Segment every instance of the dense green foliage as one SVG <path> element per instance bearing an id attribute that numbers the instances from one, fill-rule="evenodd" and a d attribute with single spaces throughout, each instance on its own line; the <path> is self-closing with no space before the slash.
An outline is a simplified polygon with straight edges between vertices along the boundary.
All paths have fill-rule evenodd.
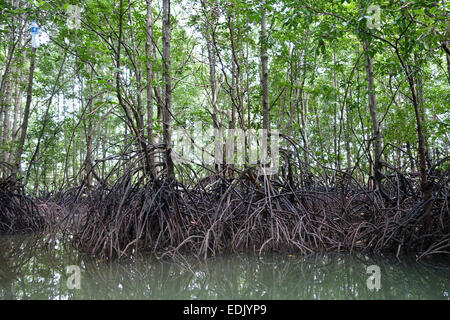
<path id="1" fill-rule="evenodd" d="M 409 79 L 413 80 L 424 131 L 427 163 L 448 154 L 450 117 L 449 30 L 449 8 L 444 1 L 327 1 L 267 0 L 264 6 L 267 17 L 267 39 L 260 39 L 260 26 L 263 9 L 260 1 L 214 0 L 193 1 L 178 0 L 171 3 L 171 31 L 172 127 L 191 128 L 195 122 L 201 121 L 205 128 L 214 126 L 214 116 L 220 128 L 261 129 L 263 122 L 262 95 L 260 77 L 260 51 L 263 46 L 267 48 L 269 59 L 268 83 L 271 127 L 298 142 L 301 158 L 315 175 L 320 175 L 332 183 L 337 170 L 351 170 L 354 177 L 364 185 L 373 174 L 373 149 L 374 135 L 368 101 L 366 54 L 372 59 L 383 160 L 386 166 L 413 173 L 420 170 L 417 124 Z M 35 1 L 1 0 L 0 8 L 1 134 L 2 175 L 11 175 L 21 127 L 31 53 L 29 30 L 31 20 L 35 19 L 41 29 L 41 46 L 36 52 L 36 70 L 34 75 L 30 117 L 21 164 L 21 174 L 29 192 L 40 194 L 77 185 L 89 175 L 94 175 L 89 182 L 95 184 L 102 180 L 115 165 L 126 167 L 127 151 L 139 149 L 139 138 L 156 143 L 162 142 L 162 111 L 164 104 L 162 21 L 162 5 L 158 0 L 152 3 L 151 57 L 146 52 L 146 1 L 88 0 L 80 2 L 81 20 L 80 29 L 71 29 L 67 24 L 69 0 Z M 380 28 L 368 28 L 368 21 L 373 18 L 367 10 L 370 4 L 380 6 Z M 152 89 L 151 109 L 147 108 L 147 85 Z M 150 60 L 152 81 L 147 81 L 146 64 Z M 291 145 L 282 139 L 281 149 L 292 149 Z M 208 173 L 199 166 L 196 170 L 200 177 Z M 152 140 L 148 136 L 148 125 L 152 126 Z M 441 169 L 448 170 L 448 162 L 444 162 Z M 178 167 L 178 179 L 183 175 Z"/>

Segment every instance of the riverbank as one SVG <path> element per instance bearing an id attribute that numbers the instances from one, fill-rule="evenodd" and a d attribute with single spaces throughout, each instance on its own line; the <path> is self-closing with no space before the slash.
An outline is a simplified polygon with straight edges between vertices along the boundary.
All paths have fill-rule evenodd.
<path id="1" fill-rule="evenodd" d="M 221 254 L 248 252 L 259 254 L 274 252 L 301 255 L 306 255 L 318 252 L 353 252 L 390 253 L 396 255 L 414 254 L 419 259 L 436 254 L 448 254 L 450 249 L 450 225 L 448 181 L 434 187 L 432 200 L 423 201 L 412 181 L 399 181 L 397 189 L 385 187 L 383 193 L 361 189 L 348 182 L 332 187 L 312 183 L 310 188 L 304 188 L 265 176 L 253 181 L 244 173 L 239 178 L 227 179 L 220 176 L 213 176 L 189 187 L 179 182 L 160 180 L 144 182 L 133 175 L 124 175 L 109 187 L 103 186 L 87 191 L 82 187 L 54 194 L 45 199 L 32 199 L 9 190 L 3 191 L 2 197 L 9 199 L 8 205 L 2 207 L 2 225 L 7 225 L 8 219 L 15 207 L 20 208 L 14 218 L 34 222 L 17 231 L 33 229 L 45 230 L 53 238 L 58 237 L 83 253 L 103 259 L 126 257 L 136 251 L 162 252 L 162 258 L 173 258 L 182 254 L 193 255 L 203 259 Z M 11 218 L 8 232 L 21 225 Z M 427 233 L 427 218 L 431 221 L 432 233 Z"/>

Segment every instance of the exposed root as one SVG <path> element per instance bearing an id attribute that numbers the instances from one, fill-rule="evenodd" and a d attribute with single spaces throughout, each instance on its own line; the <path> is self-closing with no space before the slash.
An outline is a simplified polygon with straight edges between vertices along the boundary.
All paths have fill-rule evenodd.
<path id="1" fill-rule="evenodd" d="M 10 178 L 0 180 L 0 234 L 27 232 L 35 231 L 43 229 L 45 224 L 45 220 L 41 213 L 41 211 L 32 199 L 25 195 L 23 193 L 21 186 Z"/>
<path id="2" fill-rule="evenodd" d="M 304 254 L 320 251 L 360 251 L 404 253 L 419 253 L 419 258 L 436 253 L 449 253 L 450 246 L 449 191 L 447 178 L 435 185 L 431 207 L 433 234 L 426 234 L 423 225 L 424 214 L 422 209 L 427 204 L 417 196 L 401 195 L 401 191 L 387 188 L 383 191 L 395 200 L 387 200 L 379 192 L 362 190 L 353 187 L 348 183 L 337 188 L 323 188 L 305 189 L 283 182 L 289 179 L 261 177 L 253 184 L 247 176 L 248 170 L 243 172 L 235 179 L 224 179 L 221 174 L 205 179 L 189 188 L 180 183 L 158 180 L 143 184 L 132 174 L 125 175 L 110 189 L 100 188 L 92 192 L 77 203 L 67 220 L 73 228 L 64 228 L 73 243 L 84 252 L 104 258 L 120 257 L 138 250 L 149 250 L 163 253 L 163 257 L 173 257 L 184 252 L 193 253 L 202 258 L 223 253 L 250 251 L 260 253 L 278 251 L 286 251 Z"/>

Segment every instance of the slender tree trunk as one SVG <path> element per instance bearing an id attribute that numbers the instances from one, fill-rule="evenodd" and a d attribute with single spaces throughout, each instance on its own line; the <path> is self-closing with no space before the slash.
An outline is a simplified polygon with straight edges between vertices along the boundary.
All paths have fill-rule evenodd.
<path id="1" fill-rule="evenodd" d="M 152 63 L 151 59 L 152 55 L 153 25 L 152 4 L 152 0 L 147 0 L 146 3 L 146 45 L 146 53 L 147 57 L 146 64 L 146 77 L 147 85 L 146 83 L 147 103 L 147 140 L 150 147 L 153 145 L 153 109 L 152 105 L 153 101 L 153 93 L 152 95 L 153 85 L 152 86 L 153 78 Z M 149 162 L 149 175 L 152 180 L 156 175 L 154 164 L 154 156 L 152 151 L 148 154 Z"/>
<path id="2" fill-rule="evenodd" d="M 333 148 L 334 146 L 335 168 L 340 171 L 340 167 L 339 148 L 338 143 L 337 124 L 337 120 L 338 98 L 338 92 L 339 90 L 337 81 L 336 60 L 336 48 L 334 48 L 333 51 L 333 84 L 334 90 L 335 96 L 334 94 L 333 115 L 333 125 L 334 139 L 334 143 Z"/>
<path id="3" fill-rule="evenodd" d="M 3 157 L 3 161 L 10 163 L 10 153 L 11 149 L 10 142 L 10 123 L 11 125 L 10 116 L 10 112 L 12 100 L 13 81 L 10 81 L 7 83 L 6 96 L 4 100 L 3 115 L 2 114 L 3 120 L 3 132 L 2 137 Z M 6 175 L 8 173 L 5 171 Z"/>
<path id="4" fill-rule="evenodd" d="M 262 100 L 263 124 L 263 128 L 265 132 L 262 136 L 263 139 L 266 139 L 267 146 L 266 151 L 261 153 L 261 164 L 263 167 L 268 166 L 269 157 L 270 149 L 270 110 L 269 99 L 268 76 L 268 61 L 267 44 L 268 40 L 267 29 L 267 17 L 266 0 L 263 0 L 261 3 L 262 10 L 261 23 L 260 55 L 261 65 L 261 86 Z"/>
<path id="5" fill-rule="evenodd" d="M 447 65 L 448 79 L 449 79 L 448 81 L 450 85 L 450 55 L 448 54 L 446 55 Z"/>
<path id="6" fill-rule="evenodd" d="M 346 107 L 345 111 L 346 115 L 346 122 L 344 134 L 345 138 L 346 155 L 347 161 L 347 171 L 349 174 L 352 166 L 351 157 L 351 146 L 350 148 L 351 140 L 351 134 L 350 134 L 352 127 L 352 114 L 348 102 L 346 102 Z M 350 102 L 352 99 L 352 93 L 350 90 Z"/>
<path id="7" fill-rule="evenodd" d="M 423 210 L 425 212 L 424 227 L 426 233 L 431 233 L 431 206 L 432 202 L 430 202 L 432 186 L 428 180 L 427 174 L 426 151 L 426 137 L 424 133 L 422 121 L 421 110 L 423 110 L 423 106 L 421 106 L 417 95 L 417 91 L 414 78 L 410 66 L 406 65 L 399 51 L 398 47 L 395 47 L 395 51 L 404 72 L 410 88 L 416 121 L 416 127 L 418 139 L 418 144 L 419 168 L 421 185 L 421 189 L 424 201 L 428 203 Z"/>
<path id="8" fill-rule="evenodd" d="M 446 56 L 447 65 L 448 79 L 449 85 L 450 83 L 450 49 L 447 47 L 450 45 L 450 41 L 446 41 L 448 42 L 442 42 L 442 47 Z"/>
<path id="9" fill-rule="evenodd" d="M 13 181 L 17 181 L 17 175 L 20 171 L 21 163 L 27 131 L 32 97 L 33 81 L 35 65 L 36 53 L 36 48 L 32 48 L 31 59 L 30 64 L 28 81 L 27 96 L 24 113 L 22 126 L 21 127 L 21 134 L 18 142 L 17 151 L 15 157 L 15 164 L 13 167 L 13 171 L 12 175 Z"/>
<path id="10" fill-rule="evenodd" d="M 19 78 L 19 82 L 16 86 L 15 98 L 14 109 L 13 123 L 12 132 L 12 142 L 14 145 L 17 140 L 17 137 L 20 136 L 19 129 L 20 125 L 19 124 L 20 115 L 22 111 L 22 107 L 24 91 L 22 88 L 22 84 L 25 80 L 25 74 L 21 69 Z"/>
<path id="11" fill-rule="evenodd" d="M 417 103 L 418 101 L 420 111 L 421 119 L 422 124 L 426 123 L 425 112 L 424 107 L 425 109 L 425 101 L 423 91 L 423 79 L 420 70 L 416 73 L 415 82 L 416 82 L 417 98 Z M 429 157 L 430 153 L 428 142 L 428 136 L 427 132 L 426 127 L 423 127 L 423 131 L 425 147 L 426 157 L 427 158 Z M 416 65 L 417 65 L 421 64 L 416 53 L 414 56 L 415 57 Z"/>
<path id="12" fill-rule="evenodd" d="M 16 49 L 17 43 L 17 41 L 14 41 L 14 32 L 11 31 L 11 33 L 9 39 L 8 52 L 6 64 L 4 72 L 1 78 L 0 89 L 0 114 L 4 113 L 3 112 L 3 107 L 7 86 L 8 88 L 7 84 L 10 80 L 10 70 L 13 63 L 14 54 Z M 0 125 L 3 124 L 1 123 L 2 119 L 0 119 Z"/>
<path id="13" fill-rule="evenodd" d="M 10 125 L 9 112 L 11 101 L 12 80 L 11 74 L 13 74 L 14 62 L 14 55 L 16 47 L 17 41 L 15 41 L 14 36 L 15 32 L 11 29 L 9 37 L 8 54 L 5 70 L 1 79 L 0 88 L 0 151 L 0 156 L 5 162 L 9 161 L 8 145 L 8 141 L 7 136 L 9 136 Z M 8 174 L 6 168 L 2 168 L 3 174 L 6 175 Z"/>
<path id="14" fill-rule="evenodd" d="M 163 52 L 163 100 L 164 98 L 162 115 L 163 125 L 163 140 L 166 148 L 165 155 L 165 162 L 167 170 L 167 177 L 170 179 L 175 179 L 174 166 L 171 156 L 171 107 L 172 93 L 171 64 L 170 49 L 171 35 L 170 12 L 170 0 L 163 0 L 163 26 L 162 30 Z"/>
<path id="15" fill-rule="evenodd" d="M 218 129 L 219 128 L 219 124 L 217 115 L 218 115 L 217 107 L 217 103 L 218 87 L 216 81 L 216 68 L 215 70 L 216 60 L 215 55 L 211 44 L 209 39 L 207 43 L 208 56 L 210 72 L 210 79 L 211 101 L 212 107 L 213 113 L 212 111 L 213 124 L 214 128 Z"/>
<path id="16" fill-rule="evenodd" d="M 305 157 L 306 170 L 308 170 L 309 160 L 309 143 L 306 126 L 307 126 L 308 109 L 309 105 L 309 94 L 303 91 L 303 90 L 300 92 L 301 98 L 301 105 L 302 109 L 301 118 L 301 128 Z"/>
<path id="17" fill-rule="evenodd" d="M 382 149 L 381 144 L 381 137 L 379 127 L 377 105 L 375 90 L 373 67 L 373 62 L 371 57 L 368 51 L 369 47 L 368 40 L 364 41 L 364 46 L 366 62 L 365 66 L 366 70 L 367 80 L 368 100 L 368 104 L 372 122 L 373 142 L 373 159 L 374 181 L 374 186 L 376 190 L 381 190 L 381 181 L 382 177 L 381 168 L 381 153 Z"/>
<path id="18" fill-rule="evenodd" d="M 144 169 L 146 174 L 151 172 L 150 168 L 151 168 L 149 156 L 149 150 L 147 146 L 147 140 L 145 137 L 146 132 L 144 122 L 144 116 L 142 100 L 141 93 L 141 86 L 142 80 L 141 65 L 139 60 L 137 59 L 138 55 L 138 50 L 136 45 L 135 34 L 133 28 L 130 32 L 132 53 L 131 57 L 128 50 L 127 53 L 132 61 L 134 67 L 134 71 L 136 79 L 136 87 L 135 89 L 137 93 L 136 95 L 137 107 L 131 106 L 131 111 L 133 112 L 136 122 L 137 139 L 138 139 L 140 151 L 144 155 L 143 162 Z M 129 18 L 129 23 L 133 26 L 133 8 L 130 3 L 128 8 Z"/>
<path id="19" fill-rule="evenodd" d="M 217 19 L 216 4 L 215 0 L 212 4 L 207 5 L 206 1 L 202 1 L 202 5 L 206 12 L 210 12 L 210 16 L 206 15 L 205 20 L 205 37 L 206 41 L 208 58 L 209 70 L 209 82 L 210 86 L 211 100 L 213 127 L 217 131 L 221 125 L 219 121 L 217 103 L 217 99 L 219 90 L 219 86 L 217 85 L 216 72 L 216 56 L 214 48 L 213 39 L 213 35 L 215 31 L 215 27 Z M 215 168 L 216 172 L 220 172 L 220 165 L 216 163 Z M 214 147 L 221 148 L 223 147 L 218 145 Z"/>
<path id="20" fill-rule="evenodd" d="M 229 119 L 229 128 L 231 129 L 235 129 L 236 109 L 237 102 L 238 96 L 238 90 L 237 88 L 238 84 L 237 73 L 237 69 L 235 61 L 233 59 L 232 64 L 232 79 L 231 98 L 232 102 L 231 107 L 231 116 Z"/>
<path id="21" fill-rule="evenodd" d="M 260 49 L 261 69 L 261 83 L 262 99 L 263 121 L 263 129 L 270 130 L 270 119 L 268 81 L 268 62 L 267 43 L 268 39 L 267 34 L 267 10 L 265 6 L 267 0 L 263 0 L 261 4 L 262 8 L 261 27 L 261 45 Z"/>
<path id="22" fill-rule="evenodd" d="M 93 101 L 94 97 L 93 96 L 92 76 L 93 70 L 89 65 L 90 82 L 89 80 L 89 95 L 87 104 L 87 121 L 86 144 L 85 168 L 85 170 L 87 183 L 86 184 L 87 188 L 92 188 L 92 179 L 93 173 L 91 172 L 93 169 L 92 157 L 93 147 L 93 126 L 92 122 L 93 112 Z M 86 119 L 86 114 L 85 117 Z"/>

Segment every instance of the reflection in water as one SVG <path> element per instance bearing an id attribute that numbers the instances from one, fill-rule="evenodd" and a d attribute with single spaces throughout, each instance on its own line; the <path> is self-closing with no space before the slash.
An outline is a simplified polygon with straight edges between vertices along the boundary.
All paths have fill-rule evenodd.
<path id="1" fill-rule="evenodd" d="M 0 237 L 0 299 L 449 299 L 450 281 L 450 261 L 428 264 L 377 257 L 370 257 L 363 255 L 321 254 L 305 257 L 282 256 L 260 257 L 250 255 L 209 258 L 206 262 L 191 261 L 188 266 L 175 263 L 163 262 L 149 256 L 129 259 L 125 261 L 105 262 L 85 258 L 59 243 L 49 246 L 44 243 L 40 237 L 24 236 Z M 369 290 L 366 284 L 367 278 L 366 267 L 375 264 L 381 268 L 381 288 L 378 292 Z M 66 267 L 70 265 L 79 265 L 82 271 L 80 290 L 69 290 L 66 284 L 68 277 Z"/>

